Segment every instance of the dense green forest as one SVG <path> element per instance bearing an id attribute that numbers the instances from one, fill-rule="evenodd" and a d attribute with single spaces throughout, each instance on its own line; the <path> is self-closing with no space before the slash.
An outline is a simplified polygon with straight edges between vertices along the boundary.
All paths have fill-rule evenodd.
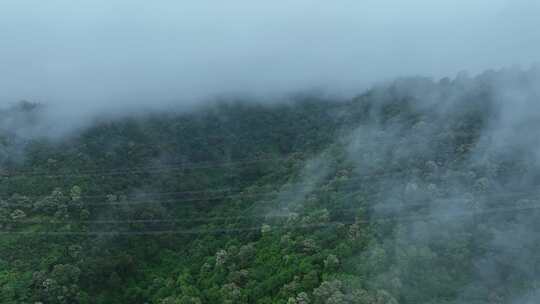
<path id="1" fill-rule="evenodd" d="M 405 78 L 375 87 L 352 99 L 340 100 L 308 94 L 275 103 L 227 100 L 188 111 L 153 112 L 102 119 L 61 136 L 44 136 L 38 132 L 48 106 L 23 101 L 0 111 L 0 303 L 143 303 L 167 304 L 208 303 L 356 304 L 481 303 L 534 303 L 540 283 L 540 233 L 537 187 L 540 181 L 538 124 L 539 70 L 506 70 L 486 72 L 475 77 L 461 75 L 454 79 Z"/>

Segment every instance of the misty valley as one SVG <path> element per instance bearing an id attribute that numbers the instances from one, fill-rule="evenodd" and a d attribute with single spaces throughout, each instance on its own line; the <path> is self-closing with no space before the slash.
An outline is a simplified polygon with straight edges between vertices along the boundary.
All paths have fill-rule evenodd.
<path id="1" fill-rule="evenodd" d="M 540 182 L 540 69 L 507 68 L 437 80 L 420 77 L 402 78 L 375 86 L 352 98 L 335 98 L 315 93 L 298 94 L 284 100 L 266 101 L 229 98 L 191 109 L 139 111 L 99 117 L 79 124 L 60 122 L 49 104 L 25 101 L 0 108 L 0 303 L 12 304 L 131 303 L 174 304 L 222 303 L 353 304 L 536 303 L 540 292 L 540 205 L 538 186 Z"/>

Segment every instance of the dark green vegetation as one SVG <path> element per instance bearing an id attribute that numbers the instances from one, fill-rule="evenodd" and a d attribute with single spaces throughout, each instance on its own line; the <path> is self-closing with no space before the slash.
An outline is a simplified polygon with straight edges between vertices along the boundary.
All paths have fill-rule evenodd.
<path id="1" fill-rule="evenodd" d="M 539 284 L 540 247 L 535 193 L 538 177 L 536 136 L 531 135 L 539 121 L 518 111 L 508 114 L 511 92 L 521 92 L 520 99 L 528 106 L 538 97 L 527 93 L 538 79 L 538 70 L 525 72 L 505 71 L 436 82 L 424 79 L 406 79 L 373 89 L 349 101 L 328 101 L 307 96 L 287 104 L 223 103 L 188 113 L 156 113 L 99 122 L 71 136 L 60 138 L 32 137 L 26 141 L 25 127 L 40 123 L 42 108 L 26 102 L 0 113 L 4 121 L 18 117 L 4 128 L 0 141 L 2 161 L 0 184 L 0 303 L 19 303 L 327 303 L 530 303 Z"/>

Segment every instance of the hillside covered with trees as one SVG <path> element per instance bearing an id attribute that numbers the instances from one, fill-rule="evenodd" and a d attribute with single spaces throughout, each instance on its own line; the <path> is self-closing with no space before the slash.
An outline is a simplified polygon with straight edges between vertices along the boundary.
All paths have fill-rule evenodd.
<path id="1" fill-rule="evenodd" d="M 27 303 L 122 303 L 189 304 L 206 303 L 357 304 L 536 303 L 540 284 L 540 217 L 537 190 L 540 180 L 539 98 L 540 70 L 507 69 L 451 79 L 404 78 L 375 87 L 348 101 L 303 94 L 285 102 L 222 101 L 190 111 L 142 113 L 100 120 L 62 136 L 44 136 L 38 132 L 46 119 L 46 106 L 23 101 L 0 111 L 0 303 Z"/>

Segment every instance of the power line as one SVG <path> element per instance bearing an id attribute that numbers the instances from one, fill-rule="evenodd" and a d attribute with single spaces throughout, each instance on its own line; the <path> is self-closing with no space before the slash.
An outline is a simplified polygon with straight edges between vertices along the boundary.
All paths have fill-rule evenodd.
<path id="1" fill-rule="evenodd" d="M 213 217 L 211 216 L 194 218 L 176 219 L 145 219 L 123 220 L 74 220 L 70 221 L 64 220 L 56 220 L 54 219 L 49 221 L 39 220 L 28 220 L 24 219 L 18 220 L 0 220 L 0 222 L 9 223 L 19 223 L 42 224 L 76 224 L 80 223 L 87 224 L 119 224 L 126 223 L 130 224 L 143 223 L 174 223 L 193 222 L 208 221 L 208 222 L 224 220 L 255 219 L 262 218 L 287 218 L 291 215 L 252 215 L 250 216 L 221 216 Z"/>
<path id="2" fill-rule="evenodd" d="M 8 172 L 0 175 L 0 177 L 9 178 L 16 178 L 39 177 L 49 178 L 68 177 L 104 176 L 110 176 L 134 174 L 153 174 L 172 171 L 207 168 L 213 168 L 244 165 L 247 164 L 255 164 L 264 162 L 286 160 L 286 157 L 271 157 L 269 158 L 256 158 L 234 161 L 201 162 L 197 163 L 181 162 L 172 163 L 158 166 L 138 166 L 127 169 L 96 170 L 88 171 L 69 172 L 59 173 L 52 173 L 36 172 L 39 170 L 28 171 L 31 173 L 23 172 L 16 172 L 18 173 Z"/>
<path id="3" fill-rule="evenodd" d="M 245 191 L 250 191 L 245 188 L 236 187 L 238 188 L 225 187 L 225 188 L 198 190 L 175 191 L 159 192 L 151 192 L 139 194 L 136 196 L 141 199 L 145 199 L 148 197 L 166 195 L 201 194 L 213 193 L 234 192 L 239 194 Z M 405 171 L 401 169 L 397 169 L 393 170 L 389 170 L 384 172 L 379 172 L 367 174 L 362 174 L 355 177 L 348 178 L 342 182 L 344 183 L 362 180 L 367 178 L 374 177 L 402 176 L 407 175 L 416 175 L 412 172 Z M 321 184 L 320 180 L 315 182 L 299 182 L 286 184 L 282 185 L 280 189 L 269 190 L 268 193 L 272 193 L 276 191 L 287 191 L 287 189 L 283 189 L 283 187 L 288 187 L 307 186 Z M 101 194 L 99 195 L 83 195 L 79 196 L 80 199 L 91 198 L 106 198 L 110 195 L 124 195 L 122 194 Z M 30 196 L 20 195 L 24 198 L 45 198 L 49 195 L 38 195 Z M 218 198 L 222 198 L 229 197 L 229 195 L 217 197 Z M 19 204 L 22 206 L 26 206 L 29 204 Z M 202 198 L 199 200 L 205 200 L 209 198 Z M 84 205 L 92 205 L 90 202 Z M 11 203 L 11 205 L 18 205 L 15 203 Z M 327 180 L 327 182 L 332 182 L 331 180 Z"/>
<path id="4" fill-rule="evenodd" d="M 283 188 L 278 191 L 274 190 L 270 191 L 241 192 L 212 196 L 196 198 L 173 198 L 154 200 L 144 200 L 144 198 L 129 201 L 111 202 L 96 202 L 81 204 L 80 207 L 90 207 L 109 206 L 113 207 L 145 205 L 178 205 L 193 202 L 203 202 L 216 200 L 235 199 L 253 198 L 260 199 L 270 199 L 275 196 L 280 194 L 284 191 L 291 191 L 294 189 L 289 189 L 283 190 Z M 461 198 L 460 201 L 467 201 L 477 199 L 509 197 L 517 197 L 521 195 L 539 195 L 538 191 L 514 191 L 510 192 L 493 194 L 487 193 L 480 196 L 474 196 L 470 198 Z M 410 204 L 378 203 L 370 207 L 377 209 L 387 209 L 421 207 L 429 207 L 424 203 Z M 358 185 L 345 185 L 335 189 L 321 189 L 313 190 L 304 194 L 330 193 L 336 190 L 344 191 L 349 190 L 358 190 Z M 380 197 L 380 193 L 363 193 L 363 191 L 357 191 L 354 193 L 350 193 L 341 198 L 337 198 L 338 201 L 350 198 L 352 196 L 364 194 L 363 199 L 372 199 Z M 24 203 L 5 203 L 4 206 L 15 207 L 30 207 L 34 206 Z M 293 188 L 297 186 L 316 185 L 316 183 L 299 183 L 289 186 Z M 357 178 L 344 181 L 345 184 L 351 181 L 363 179 L 367 176 Z M 273 200 L 265 200 L 264 203 L 269 203 L 274 202 Z M 434 201 L 444 201 L 444 198 L 438 198 Z M 455 198 L 449 199 L 454 202 L 459 201 Z"/>
<path id="5" fill-rule="evenodd" d="M 122 220 L 75 220 L 71 221 L 63 220 L 57 220 L 53 219 L 49 221 L 39 220 L 27 220 L 23 219 L 19 220 L 0 220 L 0 222 L 9 223 L 42 224 L 125 224 L 150 223 L 178 223 L 201 222 L 205 222 L 210 223 L 216 221 L 251 219 L 263 219 L 280 218 L 289 219 L 293 218 L 295 213 L 292 212 L 288 214 L 249 215 L 241 216 L 210 216 L 194 218 L 178 219 L 144 219 Z M 493 208 L 489 208 L 478 211 L 474 210 L 465 212 L 458 212 L 454 214 L 467 215 L 476 215 L 489 213 L 517 211 L 540 209 L 540 204 L 531 204 L 526 206 L 505 207 Z M 357 212 L 361 208 L 341 208 L 331 210 L 334 211 L 345 212 L 352 213 Z M 381 217 L 381 221 L 387 218 L 393 218 L 389 216 Z M 440 216 L 435 219 L 444 219 L 444 216 Z M 425 217 L 420 216 L 419 218 L 424 219 Z M 450 214 L 451 217 L 456 215 Z M 364 223 L 368 223 L 371 221 L 367 221 Z M 357 221 L 360 223 L 363 221 Z"/>
<path id="6" fill-rule="evenodd" d="M 233 228 L 205 229 L 170 230 L 154 231 L 119 231 L 115 232 L 107 231 L 85 231 L 87 232 L 80 231 L 45 231 L 41 232 L 35 231 L 0 231 L 0 235 L 77 235 L 81 236 L 92 235 L 98 236 L 133 235 L 143 235 L 184 234 L 190 235 L 197 234 L 227 233 L 253 231 L 260 231 L 261 227 L 257 226 L 255 227 Z M 345 224 L 342 222 L 337 222 L 333 223 L 297 225 L 293 228 L 311 228 L 335 226 Z"/>
<path id="7" fill-rule="evenodd" d="M 93 202 L 79 204 L 84 207 L 91 206 L 125 206 L 136 205 L 159 204 L 178 204 L 188 202 L 218 200 L 240 198 L 255 198 L 278 195 L 281 193 L 288 191 L 294 191 L 294 189 L 282 189 L 284 188 L 267 191 L 259 191 L 249 192 L 249 190 L 245 191 L 240 191 L 224 195 L 193 198 L 173 198 L 154 200 L 145 200 L 144 195 L 143 195 L 138 199 L 127 201 L 122 201 L 118 202 L 114 201 L 108 202 Z M 301 186 L 314 186 L 319 184 L 315 182 L 313 183 L 303 183 L 287 184 L 283 187 L 290 188 Z M 35 204 L 19 203 L 11 203 L 10 202 L 2 204 L 5 206 L 10 206 L 14 207 L 18 206 L 25 207 L 30 207 Z M 358 189 L 358 185 L 348 185 L 348 186 L 340 187 L 339 190 Z M 186 194 L 193 193 L 195 192 L 164 192 L 163 194 Z M 202 191 L 198 193 L 216 192 L 219 193 L 226 192 L 225 188 L 224 190 L 206 191 Z M 350 179 L 343 182 L 345 183 L 356 180 L 365 179 L 366 177 Z M 315 190 L 305 194 L 322 191 L 325 192 L 331 192 L 331 190 Z M 151 194 L 151 196 L 160 195 L 160 193 L 159 192 Z M 98 197 L 107 197 L 106 196 L 95 196 Z"/>
<path id="8" fill-rule="evenodd" d="M 70 176 L 71 177 L 92 176 L 96 175 L 101 176 L 111 176 L 127 174 L 152 174 L 170 171 L 192 169 L 198 169 L 234 166 L 272 161 L 281 161 L 288 160 L 292 156 L 301 154 L 293 152 L 282 156 L 261 158 L 246 158 L 233 161 L 216 161 L 194 162 L 173 162 L 156 166 L 137 166 L 124 169 L 98 170 L 84 170 L 75 172 L 53 173 L 55 174 L 41 172 L 37 172 L 41 170 L 20 170 L 9 172 L 4 172 L 1 176 L 8 178 L 16 178 L 20 176 L 26 177 L 37 176 L 49 178 L 64 177 Z M 458 148 L 456 147 L 445 149 L 441 149 L 431 152 L 456 152 Z M 368 142 L 371 144 L 379 142 L 388 142 L 388 138 L 384 140 L 375 140 Z"/>
<path id="9" fill-rule="evenodd" d="M 196 198 L 195 200 L 217 199 L 221 198 L 234 197 L 238 195 L 243 195 L 242 192 L 250 192 L 244 188 L 232 188 L 229 187 L 225 188 L 204 190 L 161 192 L 153 192 L 140 194 L 136 196 L 142 200 L 151 197 L 165 195 L 201 194 L 214 193 L 224 193 L 229 192 L 230 194 L 213 198 Z M 277 191 L 289 191 L 294 189 L 285 189 L 288 188 L 292 188 L 300 186 L 314 186 L 321 183 L 319 180 L 315 182 L 299 182 L 286 184 L 282 185 L 280 189 L 276 189 L 267 191 L 257 191 L 256 194 L 277 194 Z M 371 177 L 395 176 L 397 174 L 408 174 L 408 172 L 404 172 L 401 170 L 395 170 L 394 173 L 381 173 L 367 174 L 351 178 L 349 178 L 343 182 L 344 184 L 352 181 L 356 181 Z M 110 194 L 105 195 L 83 195 L 79 196 L 80 199 L 91 198 L 107 198 Z M 42 196 L 20 196 L 24 198 L 46 198 L 48 195 Z M 28 204 L 22 203 L 7 203 L 7 205 L 15 206 L 17 205 L 24 206 L 28 206 Z M 87 203 L 83 205 L 95 205 L 92 203 Z M 117 194 L 111 194 L 117 196 Z M 101 205 L 103 204 L 99 203 L 97 204 Z"/>
<path id="10" fill-rule="evenodd" d="M 528 206 L 521 206 L 501 208 L 494 208 L 477 211 L 455 212 L 442 216 L 437 216 L 433 215 L 427 216 L 403 216 L 374 218 L 369 220 L 340 221 L 316 224 L 284 225 L 277 225 L 271 226 L 272 229 L 276 228 L 283 229 L 314 228 L 318 228 L 343 225 L 348 224 L 363 224 L 395 222 L 409 222 L 441 220 L 448 220 L 466 216 L 473 216 L 485 214 L 492 214 L 519 211 L 527 211 L 540 209 L 540 205 L 532 205 Z M 201 234 L 224 233 L 235 232 L 256 231 L 261 229 L 261 225 L 255 227 L 233 228 L 203 229 L 171 230 L 157 231 L 64 231 L 45 231 L 41 232 L 35 231 L 2 231 L 0 234 L 8 235 L 12 234 L 21 235 L 107 235 L 113 236 L 118 235 L 150 235 L 173 234 Z"/>

